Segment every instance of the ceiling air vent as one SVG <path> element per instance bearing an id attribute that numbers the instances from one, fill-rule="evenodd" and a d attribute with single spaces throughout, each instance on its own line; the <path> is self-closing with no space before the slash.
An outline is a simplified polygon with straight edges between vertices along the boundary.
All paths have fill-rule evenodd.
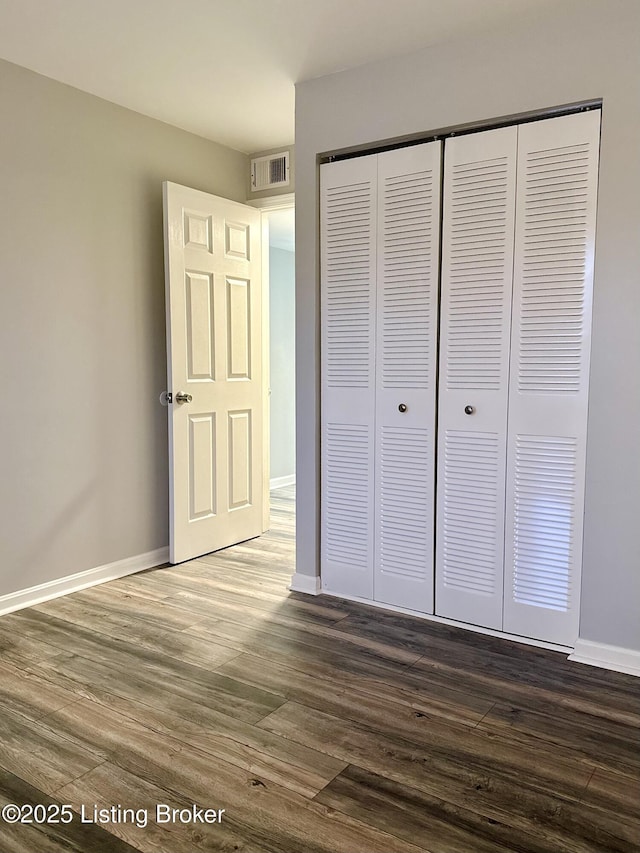
<path id="1" fill-rule="evenodd" d="M 251 191 L 258 191 L 276 187 L 288 186 L 289 182 L 289 151 L 277 154 L 251 159 Z"/>

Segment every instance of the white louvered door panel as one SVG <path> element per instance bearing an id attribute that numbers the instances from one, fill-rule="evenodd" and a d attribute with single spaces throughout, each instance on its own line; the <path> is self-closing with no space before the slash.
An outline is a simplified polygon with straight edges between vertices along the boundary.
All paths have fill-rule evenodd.
<path id="1" fill-rule="evenodd" d="M 373 155 L 321 165 L 321 315 L 322 329 L 321 536 L 321 569 L 323 590 L 334 593 L 373 599 L 374 527 L 374 467 L 376 260 L 376 221 L 377 157 Z"/>
<path id="2" fill-rule="evenodd" d="M 376 386 L 376 467 L 374 599 L 378 601 L 424 612 L 433 613 L 433 549 L 435 449 L 435 407 L 439 253 L 441 142 L 425 144 L 378 154 L 378 186 Z"/>
<path id="3" fill-rule="evenodd" d="M 438 435 L 438 485 L 436 538 L 436 614 L 496 629 L 502 629 L 506 441 L 513 258 L 517 130 L 515 126 L 446 140 L 445 158 Z M 465 407 L 472 407 L 472 414 L 465 413 Z"/>
<path id="4" fill-rule="evenodd" d="M 511 377 L 510 384 L 506 530 L 504 627 L 508 632 L 573 646 L 578 634 L 592 293 L 600 119 L 599 110 L 522 125 L 519 129 L 518 168 Z"/>

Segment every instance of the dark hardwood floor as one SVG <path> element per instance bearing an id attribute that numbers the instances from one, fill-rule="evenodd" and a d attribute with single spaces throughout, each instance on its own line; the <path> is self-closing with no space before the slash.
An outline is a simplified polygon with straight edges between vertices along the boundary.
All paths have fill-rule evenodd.
<path id="1" fill-rule="evenodd" d="M 325 597 L 311 598 L 285 591 L 293 568 L 293 489 L 273 493 L 273 529 L 263 537 L 183 565 L 151 570 L 0 618 L 0 804 L 71 804 L 77 815 L 69 825 L 0 824 L 0 853 L 89 853 L 231 851 L 283 853 L 560 853 L 640 851 L 640 680 L 566 661 L 564 655 Z M 219 824 L 156 823 L 155 804 L 226 809 Z M 148 809 L 148 824 L 80 822 L 81 806 L 90 817 L 94 806 Z"/>

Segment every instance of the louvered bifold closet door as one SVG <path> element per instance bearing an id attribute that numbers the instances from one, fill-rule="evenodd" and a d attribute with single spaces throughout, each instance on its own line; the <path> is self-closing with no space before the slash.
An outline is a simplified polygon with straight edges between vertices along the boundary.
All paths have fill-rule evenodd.
<path id="1" fill-rule="evenodd" d="M 425 144 L 378 154 L 377 323 L 376 350 L 376 467 L 374 600 L 432 614 L 433 610 L 433 585 L 436 365 L 440 220 L 441 142 Z"/>
<path id="2" fill-rule="evenodd" d="M 510 388 L 504 627 L 509 632 L 572 646 L 578 635 L 592 292 L 600 118 L 599 110 L 522 125 L 519 137 L 511 381 Z"/>
<path id="3" fill-rule="evenodd" d="M 376 233 L 377 158 L 373 155 L 321 165 L 321 325 L 322 368 L 321 387 L 321 571 L 323 589 L 338 594 L 373 599 L 374 525 L 374 467 L 376 260 Z"/>
<path id="4" fill-rule="evenodd" d="M 442 257 L 441 334 L 439 385 L 436 562 L 436 614 L 495 629 L 502 629 L 506 441 L 513 258 L 517 132 L 516 126 L 454 138 L 445 142 L 445 168 Z"/>

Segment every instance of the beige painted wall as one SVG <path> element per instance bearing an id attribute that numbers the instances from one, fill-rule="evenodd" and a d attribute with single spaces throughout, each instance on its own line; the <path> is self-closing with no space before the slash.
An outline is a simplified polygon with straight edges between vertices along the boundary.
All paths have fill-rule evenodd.
<path id="1" fill-rule="evenodd" d="M 11 64 L 0 62 L 0 190 L 0 387 L 2 396 L 0 494 L 0 595 L 168 545 L 167 413 L 157 402 L 166 380 L 161 181 L 169 180 L 244 202 L 247 156 L 52 81 Z"/>
<path id="2" fill-rule="evenodd" d="M 318 569 L 318 511 L 319 357 L 317 157 L 320 153 L 600 97 L 604 98 L 596 255 L 583 574 L 580 637 L 640 651 L 640 549 L 638 542 L 640 507 L 640 6 L 639 0 L 567 0 L 501 32 L 440 46 L 422 52 L 303 83 L 297 86 L 296 109 L 297 407 L 298 573 L 315 576 Z"/>

